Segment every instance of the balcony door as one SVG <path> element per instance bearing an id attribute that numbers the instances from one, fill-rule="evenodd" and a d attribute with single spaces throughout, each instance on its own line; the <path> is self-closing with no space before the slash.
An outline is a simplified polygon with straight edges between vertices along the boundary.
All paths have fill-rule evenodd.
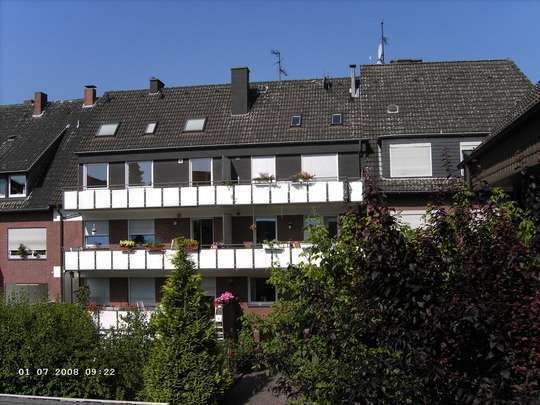
<path id="1" fill-rule="evenodd" d="M 256 243 L 260 244 L 266 241 L 271 241 L 277 239 L 277 223 L 276 218 L 268 217 L 269 218 L 258 217 L 256 220 Z"/>
<path id="2" fill-rule="evenodd" d="M 213 226 L 213 218 L 200 218 L 198 219 L 193 219 L 192 225 L 193 233 L 193 238 L 199 242 L 199 246 L 203 247 L 211 245 L 214 243 Z"/>

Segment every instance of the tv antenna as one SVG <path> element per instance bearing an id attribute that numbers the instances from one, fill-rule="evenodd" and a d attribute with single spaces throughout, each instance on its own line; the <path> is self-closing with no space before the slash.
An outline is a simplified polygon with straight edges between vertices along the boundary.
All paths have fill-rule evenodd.
<path id="1" fill-rule="evenodd" d="M 284 67 L 282 65 L 281 53 L 280 51 L 276 49 L 271 49 L 271 54 L 275 56 L 277 60 L 276 61 L 273 65 L 277 65 L 278 77 L 281 82 L 282 76 L 288 76 L 288 74 Z"/>

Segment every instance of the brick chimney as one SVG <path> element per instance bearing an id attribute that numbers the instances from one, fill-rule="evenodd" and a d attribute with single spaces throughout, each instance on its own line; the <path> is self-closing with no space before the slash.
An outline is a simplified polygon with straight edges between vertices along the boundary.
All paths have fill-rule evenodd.
<path id="1" fill-rule="evenodd" d="M 231 68 L 231 111 L 233 115 L 246 114 L 249 112 L 249 70 L 247 67 Z"/>
<path id="2" fill-rule="evenodd" d="M 160 93 L 164 86 L 164 83 L 157 78 L 155 77 L 151 77 L 149 82 L 150 94 L 155 94 Z"/>
<path id="3" fill-rule="evenodd" d="M 34 109 L 33 116 L 41 116 L 45 109 L 47 105 L 47 94 L 43 92 L 35 92 L 34 103 Z"/>
<path id="4" fill-rule="evenodd" d="M 94 105 L 96 101 L 96 86 L 92 85 L 85 85 L 84 90 L 83 107 L 90 107 Z"/>

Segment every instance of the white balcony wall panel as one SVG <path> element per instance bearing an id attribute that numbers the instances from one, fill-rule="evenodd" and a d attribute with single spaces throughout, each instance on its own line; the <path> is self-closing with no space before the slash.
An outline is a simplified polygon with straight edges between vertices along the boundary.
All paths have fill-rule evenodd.
<path id="1" fill-rule="evenodd" d="M 65 252 L 65 259 L 64 264 L 65 270 L 77 270 L 79 269 L 78 262 L 78 253 L 80 252 L 74 251 L 67 251 L 69 252 Z"/>
<path id="2" fill-rule="evenodd" d="M 80 269 L 83 270 L 91 270 L 95 269 L 95 258 L 94 251 L 82 251 L 80 252 L 79 253 L 79 257 Z"/>
<path id="3" fill-rule="evenodd" d="M 279 267 L 288 267 L 290 263 L 290 250 L 291 249 L 287 248 L 282 250 L 277 251 L 274 255 L 274 264 Z"/>
<path id="4" fill-rule="evenodd" d="M 198 256 L 196 252 L 190 252 L 192 253 L 188 253 L 188 257 L 193 263 L 195 267 L 197 267 L 199 262 L 198 260 Z"/>
<path id="5" fill-rule="evenodd" d="M 252 249 L 238 249 L 236 252 L 236 267 L 238 268 L 245 269 L 252 268 L 253 266 L 253 253 Z"/>
<path id="6" fill-rule="evenodd" d="M 119 190 L 112 190 L 112 208 L 127 208 L 127 189 L 121 189 Z"/>
<path id="7" fill-rule="evenodd" d="M 116 329 L 118 326 L 119 314 L 117 313 L 122 311 L 100 311 L 99 314 L 99 325 L 100 329 Z"/>
<path id="8" fill-rule="evenodd" d="M 170 270 L 174 268 L 172 261 L 173 258 L 175 254 L 175 251 L 173 250 L 167 250 L 165 253 L 165 270 Z"/>
<path id="9" fill-rule="evenodd" d="M 256 204 L 268 204 L 270 201 L 270 191 L 272 187 L 271 185 L 254 185 L 253 188 L 253 203 Z"/>
<path id="10" fill-rule="evenodd" d="M 363 191 L 362 182 L 360 181 L 355 181 L 350 183 L 350 201 L 357 202 L 359 202 L 363 200 Z"/>
<path id="11" fill-rule="evenodd" d="M 144 207 L 145 199 L 145 188 L 131 188 L 128 193 L 129 197 L 129 208 L 140 208 Z"/>
<path id="12" fill-rule="evenodd" d="M 200 186 L 199 189 L 199 205 L 215 205 L 215 190 L 214 186 Z"/>
<path id="13" fill-rule="evenodd" d="M 272 264 L 272 257 L 271 253 L 264 249 L 254 249 L 254 256 L 255 268 L 270 268 Z"/>
<path id="14" fill-rule="evenodd" d="M 197 204 L 197 188 L 195 187 L 181 187 L 181 206 L 196 206 Z"/>
<path id="15" fill-rule="evenodd" d="M 145 260 L 146 252 L 145 250 L 136 250 L 131 253 L 130 252 L 129 264 L 129 268 L 132 269 L 142 270 L 146 269 L 146 264 Z"/>
<path id="16" fill-rule="evenodd" d="M 326 192 L 327 182 L 314 182 L 309 184 L 309 201 L 312 202 L 326 202 L 327 200 Z"/>
<path id="17" fill-rule="evenodd" d="M 111 206 L 111 194 L 109 189 L 96 189 L 95 191 L 94 189 L 95 199 L 95 208 L 98 209 L 110 208 Z"/>
<path id="18" fill-rule="evenodd" d="M 180 205 L 179 196 L 179 188 L 175 187 L 166 187 L 168 188 L 163 188 L 163 206 L 168 207 L 177 207 Z"/>
<path id="19" fill-rule="evenodd" d="M 280 182 L 276 184 L 271 188 L 271 202 L 277 204 L 288 203 L 288 189 L 289 183 L 287 182 Z"/>
<path id="20" fill-rule="evenodd" d="M 251 185 L 237 185 L 235 188 L 235 204 L 251 204 Z"/>
<path id="21" fill-rule="evenodd" d="M 158 270 L 162 270 L 163 268 L 164 253 L 152 252 L 148 252 L 147 255 L 147 269 Z"/>
<path id="22" fill-rule="evenodd" d="M 79 209 L 93 209 L 94 207 L 94 190 L 84 190 L 86 191 L 81 191 L 79 194 Z"/>
<path id="23" fill-rule="evenodd" d="M 111 265 L 112 267 L 112 252 L 110 251 L 98 251 L 100 250 L 96 251 L 96 269 L 101 270 L 112 270 Z"/>
<path id="24" fill-rule="evenodd" d="M 290 191 L 290 202 L 293 203 L 303 203 L 307 202 L 307 186 L 302 184 L 291 184 Z"/>
<path id="25" fill-rule="evenodd" d="M 292 248 L 291 255 L 292 259 L 292 263 L 296 265 L 303 261 L 302 255 L 301 257 L 303 250 L 300 248 Z"/>
<path id="26" fill-rule="evenodd" d="M 200 251 L 199 260 L 200 260 L 199 265 L 201 269 L 212 269 L 216 268 L 216 255 L 217 249 L 203 249 Z"/>
<path id="27" fill-rule="evenodd" d="M 216 204 L 221 205 L 232 205 L 233 203 L 233 194 L 234 186 L 216 186 Z"/>
<path id="28" fill-rule="evenodd" d="M 218 258 L 218 268 L 223 269 L 233 269 L 234 267 L 234 263 L 235 249 L 219 249 L 217 250 Z"/>
<path id="29" fill-rule="evenodd" d="M 160 188 L 146 188 L 146 207 L 161 207 L 162 203 L 162 189 Z"/>
<path id="30" fill-rule="evenodd" d="M 68 191 L 64 192 L 64 209 L 69 210 L 79 209 L 78 208 L 77 203 L 77 199 L 79 192 L 77 191 Z"/>
<path id="31" fill-rule="evenodd" d="M 128 259 L 130 255 L 130 253 L 119 251 L 114 251 L 112 252 L 113 256 L 113 269 L 116 270 L 127 270 L 128 268 Z"/>
<path id="32" fill-rule="evenodd" d="M 344 197 L 343 182 L 337 181 L 331 181 L 333 182 L 328 182 L 328 193 L 329 199 L 327 199 L 331 202 L 340 202 L 344 200 Z"/>

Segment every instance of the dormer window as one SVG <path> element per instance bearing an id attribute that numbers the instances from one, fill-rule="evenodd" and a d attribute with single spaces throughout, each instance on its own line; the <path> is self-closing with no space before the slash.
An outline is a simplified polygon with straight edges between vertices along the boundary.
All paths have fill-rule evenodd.
<path id="1" fill-rule="evenodd" d="M 188 119 L 185 124 L 184 131 L 187 132 L 199 131 L 203 131 L 205 127 L 205 123 L 206 119 L 204 118 L 198 118 L 196 119 Z"/>
<path id="2" fill-rule="evenodd" d="M 291 117 L 291 121 L 290 126 L 293 127 L 300 127 L 301 125 L 302 120 L 301 115 L 294 115 Z"/>
<path id="3" fill-rule="evenodd" d="M 107 124 L 102 124 L 98 130 L 98 131 L 95 136 L 114 136 L 116 133 L 119 123 L 111 123 Z"/>
<path id="4" fill-rule="evenodd" d="M 27 192 L 26 187 L 26 175 L 13 175 L 9 177 L 9 197 L 25 197 Z"/>
<path id="5" fill-rule="evenodd" d="M 391 104 L 387 106 L 387 113 L 391 114 L 395 114 L 399 112 L 399 106 L 395 104 Z"/>
<path id="6" fill-rule="evenodd" d="M 157 122 L 151 122 L 153 123 L 148 123 L 145 129 L 145 134 L 154 134 L 157 126 Z"/>
<path id="7" fill-rule="evenodd" d="M 343 115 L 339 113 L 340 114 L 332 114 L 331 120 L 331 124 L 334 125 L 342 125 L 343 123 Z"/>

